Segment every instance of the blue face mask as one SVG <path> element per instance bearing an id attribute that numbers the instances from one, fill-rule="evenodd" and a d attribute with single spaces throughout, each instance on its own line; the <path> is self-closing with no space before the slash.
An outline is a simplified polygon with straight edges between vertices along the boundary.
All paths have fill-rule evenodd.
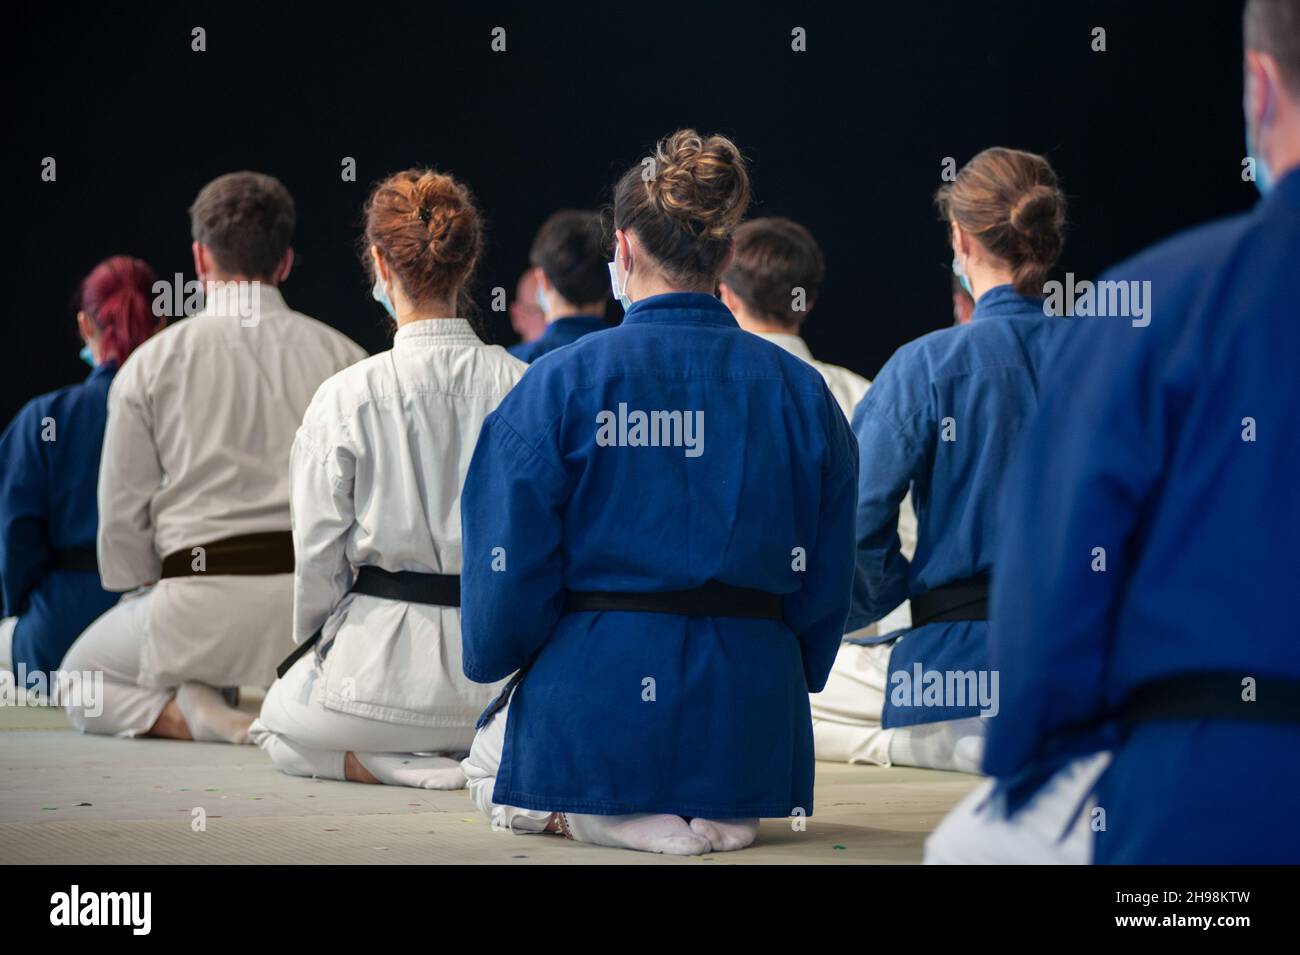
<path id="1" fill-rule="evenodd" d="M 84 345 L 79 352 L 79 357 L 92 369 L 97 367 L 97 363 L 93 355 L 93 353 L 89 345 Z"/>
<path id="2" fill-rule="evenodd" d="M 954 254 L 952 265 L 952 270 L 967 294 L 974 298 L 974 294 L 968 277 L 965 273 L 956 254 Z"/>
<path id="3" fill-rule="evenodd" d="M 377 276 L 374 285 L 372 288 L 372 297 L 383 306 L 393 320 L 396 321 L 397 317 L 393 305 L 381 280 Z"/>
<path id="4" fill-rule="evenodd" d="M 614 252 L 614 260 L 607 263 L 610 275 L 611 289 L 614 296 L 626 312 L 633 304 L 627 294 L 625 279 L 620 281 L 617 270 L 617 245 Z"/>

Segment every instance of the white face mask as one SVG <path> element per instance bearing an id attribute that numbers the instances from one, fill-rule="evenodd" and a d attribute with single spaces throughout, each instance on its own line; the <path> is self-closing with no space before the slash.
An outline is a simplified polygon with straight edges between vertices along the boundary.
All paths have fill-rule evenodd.
<path id="1" fill-rule="evenodd" d="M 627 294 L 626 279 L 620 280 L 617 267 L 618 253 L 618 245 L 616 241 L 614 252 L 614 260 L 608 263 L 612 293 L 626 312 L 633 304 Z"/>

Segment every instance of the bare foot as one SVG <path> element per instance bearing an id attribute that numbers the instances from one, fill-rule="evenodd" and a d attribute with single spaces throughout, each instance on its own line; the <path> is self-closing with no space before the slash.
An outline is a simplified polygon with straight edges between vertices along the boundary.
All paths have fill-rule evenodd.
<path id="1" fill-rule="evenodd" d="M 192 741 L 193 737 L 189 727 L 174 696 L 165 706 L 154 724 L 145 735 L 153 737 Z"/>
<path id="2" fill-rule="evenodd" d="M 370 784 L 381 784 L 381 781 L 369 772 L 353 752 L 349 751 L 345 755 L 344 771 L 346 780 Z"/>

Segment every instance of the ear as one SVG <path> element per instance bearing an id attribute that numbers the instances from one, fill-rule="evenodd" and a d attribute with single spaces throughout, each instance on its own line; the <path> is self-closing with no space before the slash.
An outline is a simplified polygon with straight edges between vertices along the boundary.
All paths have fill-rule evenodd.
<path id="1" fill-rule="evenodd" d="M 97 337 L 98 331 L 84 311 L 78 311 L 76 317 L 79 334 L 84 341 L 88 342 L 93 338 Z"/>
<path id="2" fill-rule="evenodd" d="M 960 225 L 954 221 L 951 224 L 951 242 L 954 252 L 966 256 L 970 256 L 970 237 Z"/>
<path id="3" fill-rule="evenodd" d="M 630 267 L 632 260 L 632 247 L 629 235 L 623 229 L 616 229 L 615 233 L 614 252 L 614 260 L 617 261 L 621 253 L 623 259 L 625 274 L 630 273 Z"/>
<path id="4" fill-rule="evenodd" d="M 372 244 L 370 248 L 375 275 L 384 283 L 389 282 L 389 275 L 385 260 L 377 245 Z"/>
<path id="5" fill-rule="evenodd" d="M 208 253 L 205 247 L 197 241 L 192 242 L 192 250 L 195 272 L 201 282 L 209 272 L 208 261 Z"/>
<path id="6" fill-rule="evenodd" d="M 288 277 L 292 269 L 295 259 L 294 250 L 291 248 L 287 249 L 280 263 L 276 284 L 284 282 Z"/>
<path id="7" fill-rule="evenodd" d="M 728 309 L 734 313 L 736 310 L 736 296 L 732 289 L 724 282 L 719 282 L 718 289 L 721 300 Z"/>
<path id="8" fill-rule="evenodd" d="M 537 287 L 545 294 L 553 291 L 553 285 L 546 276 L 544 270 L 540 267 L 534 267 L 534 280 Z"/>
<path id="9" fill-rule="evenodd" d="M 1271 54 L 1258 51 L 1246 51 L 1244 60 L 1245 76 L 1245 107 L 1248 118 L 1257 126 L 1271 122 L 1277 110 L 1279 95 L 1284 86 L 1276 60 Z"/>

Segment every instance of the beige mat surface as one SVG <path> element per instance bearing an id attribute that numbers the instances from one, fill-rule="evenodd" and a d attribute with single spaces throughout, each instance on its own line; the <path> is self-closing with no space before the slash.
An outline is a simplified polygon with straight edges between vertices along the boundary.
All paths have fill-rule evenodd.
<path id="1" fill-rule="evenodd" d="M 960 774 L 818 763 L 816 815 L 798 832 L 787 820 L 764 820 L 757 845 L 741 852 L 680 859 L 579 845 L 548 836 L 518 836 L 492 831 L 463 791 L 447 793 L 294 778 L 276 772 L 258 749 L 217 744 L 87 737 L 70 729 L 59 710 L 0 706 L 0 863 L 212 863 L 385 864 L 397 863 L 540 864 L 830 864 L 919 862 L 925 835 L 978 780 Z"/>

